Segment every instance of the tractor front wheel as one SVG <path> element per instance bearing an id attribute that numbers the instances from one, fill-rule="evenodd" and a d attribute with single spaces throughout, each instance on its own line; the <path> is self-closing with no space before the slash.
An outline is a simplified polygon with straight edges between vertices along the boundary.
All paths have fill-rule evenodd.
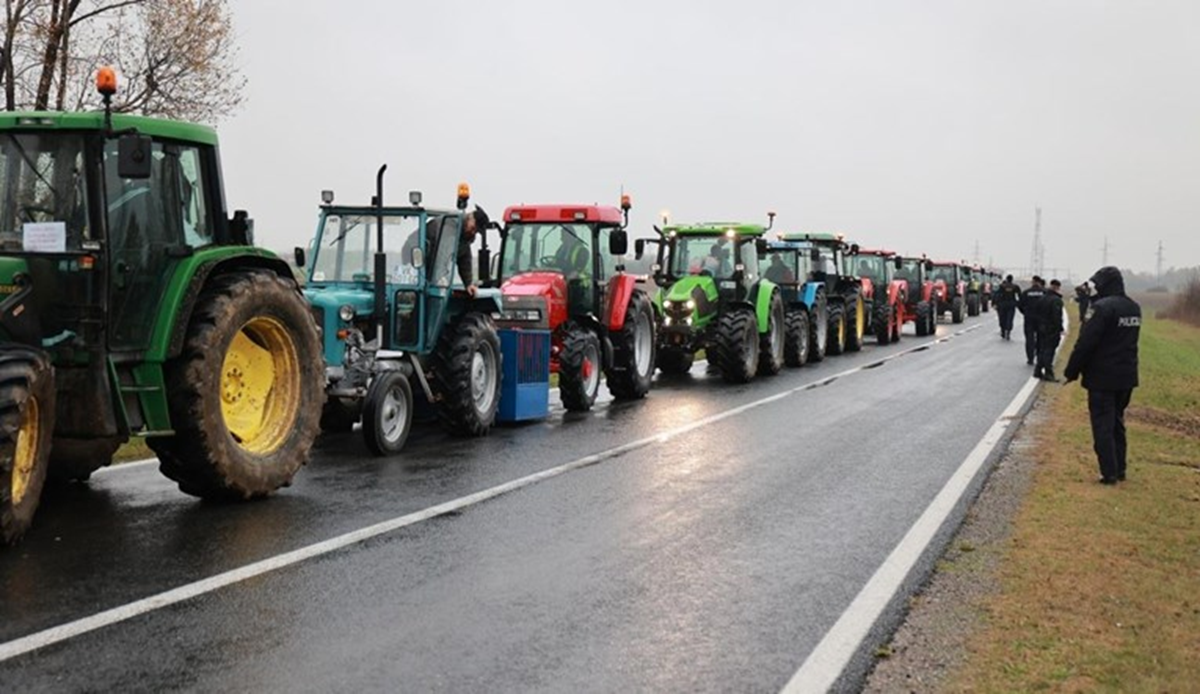
<path id="1" fill-rule="evenodd" d="M 821 362 L 825 357 L 827 351 L 829 328 L 828 312 L 829 308 L 823 293 L 818 293 L 817 298 L 812 307 L 812 313 L 810 313 L 810 347 L 808 356 L 809 362 Z"/>
<path id="2" fill-rule="evenodd" d="M 840 302 L 829 305 L 828 321 L 829 329 L 827 339 L 827 354 L 834 355 L 840 355 L 846 350 L 847 338 L 847 318 L 845 314 L 845 308 Z"/>
<path id="3" fill-rule="evenodd" d="M 919 336 L 926 336 L 932 333 L 935 319 L 933 316 L 933 308 L 930 302 L 922 301 L 917 303 L 915 314 L 915 322 L 916 334 Z"/>
<path id="4" fill-rule="evenodd" d="M 892 337 L 894 318 L 894 311 L 893 306 L 885 302 L 880 302 L 876 304 L 874 314 L 872 321 L 877 344 L 882 345 L 888 344 L 892 341 Z"/>
<path id="5" fill-rule="evenodd" d="M 808 314 L 806 308 L 798 307 L 787 312 L 786 317 L 785 342 L 785 362 L 790 367 L 801 367 L 808 361 L 810 343 Z"/>
<path id="6" fill-rule="evenodd" d="M 767 332 L 761 334 L 759 348 L 760 352 L 757 370 L 758 375 L 775 375 L 780 371 L 784 363 L 786 341 L 785 332 L 785 315 L 782 300 L 779 294 L 775 291 L 771 299 Z"/>
<path id="7" fill-rule="evenodd" d="M 959 324 L 963 322 L 965 317 L 965 303 L 962 296 L 955 296 L 951 302 L 951 316 L 953 324 Z"/>
<path id="8" fill-rule="evenodd" d="M 845 319 L 847 324 L 846 328 L 845 351 L 850 352 L 856 352 L 861 350 L 863 344 L 867 322 L 864 302 L 860 294 L 854 293 L 853 302 L 845 307 L 848 312 Z"/>
<path id="9" fill-rule="evenodd" d="M 622 329 L 612 334 L 614 354 L 613 367 L 606 374 L 608 389 L 616 399 L 636 399 L 644 397 L 650 388 L 655 366 L 655 326 L 653 309 L 650 300 L 643 291 L 634 291 L 630 300 Z"/>
<path id="10" fill-rule="evenodd" d="M 710 360 L 714 360 L 726 382 L 745 383 L 751 380 L 758 369 L 759 353 L 759 344 L 756 318 L 753 310 L 743 307 L 737 307 L 722 313 L 719 317 Z"/>
<path id="11" fill-rule="evenodd" d="M 373 380 L 364 399 L 362 417 L 362 431 L 367 448 L 376 456 L 386 456 L 395 454 L 402 450 L 410 430 L 413 416 L 413 396 L 410 383 L 406 374 L 398 369 L 379 372 Z"/>
<path id="12" fill-rule="evenodd" d="M 146 439 L 160 460 L 160 472 L 177 483 L 183 492 L 205 498 L 230 500 L 263 497 L 290 483 L 297 471 L 306 463 L 319 429 L 320 414 L 325 400 L 322 348 L 316 324 L 295 283 L 268 271 L 250 270 L 216 276 L 201 292 L 187 330 L 182 354 L 165 365 L 169 412 L 175 435 Z"/>
<path id="13" fill-rule="evenodd" d="M 967 315 L 970 317 L 974 317 L 980 315 L 980 298 L 978 294 L 972 294 L 967 296 Z"/>
<path id="14" fill-rule="evenodd" d="M 47 355 L 39 351 L 19 345 L 0 345 L 0 544 L 11 544 L 19 540 L 29 527 L 39 503 L 47 474 L 55 408 L 54 372 Z"/>
<path id="15" fill-rule="evenodd" d="M 451 434 L 459 436 L 481 436 L 488 433 L 495 420 L 501 393 L 501 355 L 499 338 L 491 317 L 481 313 L 468 313 L 455 323 L 444 328 L 435 351 L 430 360 L 432 374 L 431 387 L 438 402 L 437 413 L 444 426 Z"/>
<path id="16" fill-rule="evenodd" d="M 657 351 L 657 368 L 665 374 L 670 375 L 681 375 L 689 372 L 694 362 L 694 353 L 679 348 L 660 346 Z"/>

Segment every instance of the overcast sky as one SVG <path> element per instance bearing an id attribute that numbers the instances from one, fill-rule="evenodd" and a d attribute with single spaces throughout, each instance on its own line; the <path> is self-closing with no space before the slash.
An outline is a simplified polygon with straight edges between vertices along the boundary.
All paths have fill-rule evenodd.
<path id="1" fill-rule="evenodd" d="M 237 114 L 219 124 L 230 205 L 251 210 L 260 244 L 279 249 L 305 244 L 313 231 L 320 189 L 333 188 L 340 203 L 368 203 L 378 165 L 388 163 L 385 197 L 399 204 L 410 189 L 423 190 L 428 205 L 451 206 L 458 181 L 470 182 L 474 200 L 496 218 L 508 203 L 617 201 L 621 185 L 634 197 L 633 232 L 646 232 L 666 209 L 673 221 L 762 220 L 774 209 L 780 230 L 836 230 L 870 245 L 946 258 L 978 258 L 1008 269 L 1028 266 L 1036 206 L 1042 206 L 1046 265 L 1084 276 L 1100 265 L 1106 235 L 1110 263 L 1152 271 L 1158 240 L 1164 243 L 1168 267 L 1200 263 L 1200 1 L 1029 0 L 692 2 L 526 0 L 519 2 L 292 0 L 286 3 L 231 0 L 249 101 Z"/>

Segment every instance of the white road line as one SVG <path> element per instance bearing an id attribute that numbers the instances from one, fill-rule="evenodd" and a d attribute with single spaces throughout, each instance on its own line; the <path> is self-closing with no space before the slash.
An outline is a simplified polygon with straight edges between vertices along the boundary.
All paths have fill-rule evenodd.
<path id="1" fill-rule="evenodd" d="M 456 499 L 256 562 L 77 620 L 0 644 L 0 662 L 202 595 L 294 564 L 339 550 L 423 521 L 458 510 L 639 449 L 668 441 L 675 437 L 738 415 L 809 389 L 816 383 L 828 382 L 866 369 L 870 364 L 864 364 L 760 399 L 651 436 L 646 437 Z M 885 362 L 927 347 L 929 343 L 922 344 L 896 352 L 872 363 Z M 970 332 L 971 327 L 954 334 Z"/>
<path id="2" fill-rule="evenodd" d="M 918 560 L 949 516 L 990 454 L 1000 443 L 1040 381 L 1030 378 L 911 528 L 781 691 L 785 694 L 795 694 L 828 691 L 835 683 Z"/>

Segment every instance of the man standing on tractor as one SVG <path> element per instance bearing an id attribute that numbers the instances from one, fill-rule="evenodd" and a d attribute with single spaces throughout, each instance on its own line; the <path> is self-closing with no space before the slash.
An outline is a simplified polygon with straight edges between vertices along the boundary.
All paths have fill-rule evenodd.
<path id="1" fill-rule="evenodd" d="M 1043 279 L 1035 274 L 1032 278 L 1031 286 L 1022 293 L 1017 307 L 1023 316 L 1025 343 L 1025 349 L 1027 357 L 1027 365 L 1034 365 L 1038 350 L 1038 333 L 1039 329 L 1038 314 L 1038 304 L 1044 296 L 1045 292 Z"/>
<path id="2" fill-rule="evenodd" d="M 476 205 L 472 213 L 465 215 L 462 230 L 462 241 L 457 248 L 456 262 L 458 273 L 468 295 L 474 297 L 477 291 L 472 264 L 472 253 L 471 246 L 479 229 L 486 229 L 490 223 L 489 217 L 483 209 Z"/>
<path id="3" fill-rule="evenodd" d="M 1060 292 L 1061 284 L 1058 279 L 1052 279 L 1049 286 L 1036 308 L 1039 326 L 1037 363 L 1033 377 L 1048 381 L 1057 382 L 1053 369 L 1053 363 L 1063 330 L 1063 300 Z"/>
<path id="4" fill-rule="evenodd" d="M 1011 334 L 1013 326 L 1013 320 L 1021 293 L 1021 288 L 1013 281 L 1013 277 L 1010 273 L 997 288 L 992 301 L 996 304 L 1002 339 L 1011 340 Z"/>

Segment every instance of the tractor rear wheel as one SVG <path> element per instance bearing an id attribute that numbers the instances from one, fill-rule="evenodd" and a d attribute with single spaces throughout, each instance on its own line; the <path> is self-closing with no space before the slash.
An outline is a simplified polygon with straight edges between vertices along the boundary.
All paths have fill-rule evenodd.
<path id="1" fill-rule="evenodd" d="M 800 306 L 788 311 L 786 315 L 785 344 L 785 362 L 790 367 L 801 367 L 808 361 L 810 341 L 808 312 L 804 307 Z"/>
<path id="2" fill-rule="evenodd" d="M 845 351 L 847 338 L 847 324 L 844 306 L 840 303 L 829 304 L 828 321 L 829 329 L 827 339 L 827 354 L 834 355 L 840 355 Z"/>
<path id="3" fill-rule="evenodd" d="M 867 324 L 865 306 L 861 295 L 856 292 L 853 296 L 853 302 L 845 307 L 850 312 L 845 319 L 847 323 L 845 346 L 845 351 L 850 352 L 860 351 L 863 344 Z"/>
<path id="4" fill-rule="evenodd" d="M 559 356 L 559 384 L 560 394 L 564 407 L 569 411 L 589 411 L 593 405 L 599 390 L 602 361 L 600 342 L 594 331 L 585 328 L 574 322 L 569 322 L 563 326 L 562 350 Z"/>
<path id="5" fill-rule="evenodd" d="M 978 294 L 970 294 L 967 298 L 967 315 L 970 317 L 974 317 L 980 315 L 980 298 Z"/>
<path id="6" fill-rule="evenodd" d="M 892 341 L 892 337 L 894 318 L 894 310 L 892 306 L 885 302 L 880 302 L 876 304 L 872 323 L 877 343 L 881 345 L 887 344 Z"/>
<path id="7" fill-rule="evenodd" d="M 809 362 L 821 362 L 826 356 L 829 329 L 828 314 L 828 306 L 824 293 L 818 293 L 809 316 L 810 324 L 810 344 L 808 358 Z"/>
<path id="8" fill-rule="evenodd" d="M 656 365 L 659 370 L 668 375 L 681 375 L 689 372 L 694 362 L 694 353 L 676 348 L 663 346 L 658 348 Z"/>
<path id="9" fill-rule="evenodd" d="M 893 319 L 892 324 L 892 342 L 899 342 L 901 338 L 904 321 L 903 313 L 906 307 L 901 303 L 896 303 L 892 308 Z"/>
<path id="10" fill-rule="evenodd" d="M 627 309 L 624 324 L 621 330 L 612 334 L 614 357 L 613 368 L 605 374 L 609 392 L 617 399 L 636 399 L 644 397 L 650 388 L 655 366 L 655 345 L 656 341 L 654 315 L 650 300 L 643 291 L 634 291 Z"/>
<path id="11" fill-rule="evenodd" d="M 263 497 L 286 485 L 307 461 L 319 428 L 320 412 L 325 400 L 322 346 L 312 315 L 295 284 L 268 271 L 247 270 L 213 277 L 201 292 L 188 326 L 182 353 L 165 366 L 169 411 L 175 434 L 146 440 L 160 459 L 160 472 L 177 483 L 183 492 L 204 498 L 230 500 Z"/>
<path id="12" fill-rule="evenodd" d="M 487 434 L 495 420 L 501 393 L 501 354 L 499 338 L 492 319 L 483 313 L 466 313 L 457 322 L 444 326 L 436 348 L 429 361 L 432 374 L 430 385 L 437 401 L 437 414 L 443 425 L 453 436 L 481 436 Z"/>
<path id="13" fill-rule="evenodd" d="M 785 334 L 785 315 L 782 300 L 778 292 L 774 292 L 770 302 L 767 332 L 760 334 L 759 347 L 760 352 L 757 370 L 758 375 L 775 375 L 780 371 L 784 363 L 786 339 Z"/>
<path id="14" fill-rule="evenodd" d="M 917 303 L 915 314 L 915 322 L 916 334 L 919 336 L 925 336 L 930 335 L 933 331 L 931 330 L 934 320 L 932 312 L 933 308 L 930 302 L 921 301 Z"/>
<path id="15" fill-rule="evenodd" d="M 963 296 L 955 296 L 951 302 L 951 313 L 952 323 L 959 324 L 963 322 L 965 318 L 965 304 Z"/>
<path id="16" fill-rule="evenodd" d="M 94 471 L 111 464 L 113 456 L 123 443 L 124 438 L 111 438 L 82 439 L 70 438 L 55 438 L 51 447 L 48 478 L 53 483 L 85 482 Z"/>
<path id="17" fill-rule="evenodd" d="M 368 449 L 376 456 L 386 456 L 396 454 L 402 450 L 410 430 L 413 416 L 413 394 L 407 374 L 399 370 L 389 370 L 378 373 L 373 380 L 363 402 L 362 421 L 362 433 Z"/>
<path id="18" fill-rule="evenodd" d="M 724 379 L 729 382 L 738 383 L 745 383 L 751 380 L 757 371 L 759 358 L 759 344 L 756 318 L 754 311 L 745 307 L 736 307 L 723 312 L 719 317 L 709 359 L 719 368 Z"/>
<path id="19" fill-rule="evenodd" d="M 47 474 L 55 408 L 54 372 L 47 355 L 39 351 L 19 345 L 0 345 L 0 544 L 11 544 L 19 540 L 29 527 L 39 503 Z"/>

